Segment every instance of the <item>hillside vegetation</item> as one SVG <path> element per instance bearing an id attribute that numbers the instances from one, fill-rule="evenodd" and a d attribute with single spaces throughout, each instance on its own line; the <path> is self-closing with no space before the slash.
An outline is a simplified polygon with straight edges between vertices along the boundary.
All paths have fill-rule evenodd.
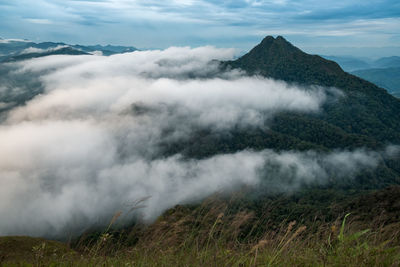
<path id="1" fill-rule="evenodd" d="M 304 87 L 315 86 L 330 88 L 328 99 L 318 114 L 282 112 L 265 123 L 265 127 L 235 127 L 224 132 L 217 132 L 207 128 L 195 129 L 186 140 L 158 144 L 162 148 L 160 157 L 181 154 L 184 160 L 201 159 L 216 155 L 246 150 L 257 151 L 268 149 L 272 151 L 316 151 L 322 153 L 335 151 L 374 150 L 379 156 L 378 166 L 374 169 L 364 169 L 354 177 L 350 174 L 345 177 L 336 175 L 336 171 L 330 172 L 326 183 L 302 184 L 298 190 L 273 190 L 273 182 L 283 178 L 291 182 L 290 177 L 265 176 L 260 184 L 253 187 L 249 186 L 235 192 L 216 194 L 203 201 L 185 205 L 179 205 L 165 212 L 154 222 L 149 225 L 141 221 L 140 206 L 131 207 L 139 219 L 127 225 L 120 222 L 121 213 L 117 211 L 107 227 L 89 229 L 79 237 L 73 236 L 62 243 L 27 237 L 0 237 L 0 263 L 6 266 L 248 266 L 400 266 L 400 155 L 395 153 L 387 157 L 388 146 L 400 144 L 400 101 L 378 86 L 343 71 L 335 62 L 304 53 L 281 37 L 274 38 L 269 36 L 247 54 L 234 61 L 220 62 L 221 71 L 239 69 L 249 75 L 278 79 Z M 24 99 L 15 99 L 15 105 L 24 104 Z M 272 165 L 267 171 L 279 173 Z M 29 100 L 35 96 L 28 95 Z"/>

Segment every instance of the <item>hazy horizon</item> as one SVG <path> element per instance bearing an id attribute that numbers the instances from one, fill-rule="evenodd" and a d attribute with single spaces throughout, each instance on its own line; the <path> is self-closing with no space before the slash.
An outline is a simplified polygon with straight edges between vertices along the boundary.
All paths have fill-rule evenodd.
<path id="1" fill-rule="evenodd" d="M 295 43 L 292 43 L 298 47 L 305 52 L 309 54 L 315 54 L 325 56 L 350 57 L 358 59 L 371 60 L 375 60 L 384 57 L 396 56 L 400 56 L 400 47 L 391 46 L 393 47 L 323 47 L 325 46 L 317 47 L 309 47 L 305 46 L 303 47 L 299 46 Z M 24 38 L 5 38 L 0 35 L 0 40 L 7 41 L 24 41 L 38 43 L 46 42 L 63 43 L 70 45 L 77 45 L 94 46 L 98 45 L 105 46 L 109 45 L 114 46 L 119 46 L 134 47 L 138 49 L 143 51 L 148 50 L 163 50 L 169 48 L 153 47 L 139 47 L 134 44 L 105 43 L 79 43 L 67 42 L 56 40 L 32 40 Z M 221 47 L 210 45 L 217 48 L 231 48 L 235 49 L 235 56 L 241 56 L 250 51 L 253 47 L 259 43 L 262 39 L 261 38 L 258 42 L 254 43 L 251 47 L 246 50 L 244 50 L 234 47 Z M 203 46 L 185 46 L 188 47 L 195 48 Z M 170 46 L 173 47 L 185 47 L 183 46 Z"/>
<path id="2" fill-rule="evenodd" d="M 241 52 L 247 51 L 268 35 L 282 35 L 289 41 L 309 53 L 329 55 L 353 55 L 361 57 L 376 57 L 400 54 L 400 4 L 396 1 L 362 1 L 356 0 L 340 3 L 331 1 L 319 2 L 312 0 L 302 0 L 295 3 L 287 0 L 255 0 L 233 1 L 189 0 L 150 1 L 122 0 L 92 0 L 88 1 L 76 0 L 58 1 L 41 0 L 33 2 L 25 0 L 8 1 L 0 0 L 0 15 L 3 21 L 0 27 L 0 37 L 7 39 L 16 38 L 28 39 L 37 42 L 50 41 L 84 45 L 105 44 L 133 46 L 143 49 L 165 49 L 171 46 L 184 46 L 197 47 L 209 45 L 221 48 L 235 48 Z"/>

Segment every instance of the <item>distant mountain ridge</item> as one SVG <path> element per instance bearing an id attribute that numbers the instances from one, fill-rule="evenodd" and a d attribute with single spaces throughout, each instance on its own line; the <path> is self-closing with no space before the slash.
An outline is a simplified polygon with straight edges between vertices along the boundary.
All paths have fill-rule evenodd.
<path id="1" fill-rule="evenodd" d="M 70 55 L 77 55 L 92 54 L 96 52 L 100 52 L 104 55 L 107 56 L 119 53 L 123 53 L 136 51 L 138 49 L 132 46 L 118 46 L 108 45 L 104 46 L 100 45 L 91 45 L 87 46 L 81 45 L 72 45 L 60 42 L 46 42 L 36 43 L 31 41 L 19 40 L 10 40 L 0 39 L 0 62 L 23 60 L 42 56 L 63 54 Z M 31 49 L 37 51 L 28 51 Z"/>
<path id="2" fill-rule="evenodd" d="M 400 57 L 398 56 L 394 56 L 390 57 L 384 57 L 379 59 L 374 62 L 373 67 L 376 68 L 389 68 L 400 67 Z"/>
<path id="3" fill-rule="evenodd" d="M 354 71 L 354 70 L 371 68 L 371 60 L 347 56 L 330 56 L 322 55 L 323 58 L 337 62 L 341 67 L 344 70 L 348 72 Z"/>
<path id="4" fill-rule="evenodd" d="M 343 69 L 348 72 L 352 72 L 358 70 L 370 69 L 385 68 L 395 68 L 400 67 L 400 56 L 383 57 L 375 60 L 373 60 L 366 58 L 360 58 L 348 56 L 327 56 L 323 55 L 322 57 L 329 60 L 332 60 L 338 63 Z"/>
<path id="5" fill-rule="evenodd" d="M 400 67 L 392 67 L 388 68 L 376 68 L 357 70 L 351 73 L 355 75 L 371 82 L 379 86 L 388 90 L 388 92 L 397 97 L 400 98 Z"/>
<path id="6" fill-rule="evenodd" d="M 35 52 L 16 54 L 18 55 L 8 57 L 3 60 L 3 62 L 10 62 L 23 60 L 41 57 L 52 55 L 88 55 L 90 54 L 81 50 L 78 50 L 68 46 L 64 47 L 62 47 L 58 49 L 49 50 L 45 50 L 42 52 Z"/>
<path id="7" fill-rule="evenodd" d="M 399 74 L 400 68 L 400 56 L 385 57 L 372 61 L 372 60 L 341 56 L 323 56 L 325 59 L 332 60 L 338 63 L 344 70 L 364 79 L 369 81 L 379 86 L 388 90 L 388 92 L 397 97 L 400 97 L 400 78 Z"/>

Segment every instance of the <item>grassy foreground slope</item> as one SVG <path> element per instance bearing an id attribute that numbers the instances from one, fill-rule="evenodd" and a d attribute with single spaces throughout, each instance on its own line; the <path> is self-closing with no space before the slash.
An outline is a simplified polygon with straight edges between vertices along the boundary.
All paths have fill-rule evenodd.
<path id="1" fill-rule="evenodd" d="M 300 215 L 296 221 L 289 216 L 299 208 L 292 205 L 287 205 L 294 196 L 281 196 L 264 202 L 264 206 L 258 210 L 243 199 L 245 193 L 232 196 L 212 196 L 199 205 L 177 206 L 163 214 L 156 222 L 149 226 L 137 224 L 122 230 L 114 230 L 91 232 L 72 242 L 64 243 L 29 237 L 0 237 L 0 265 L 5 266 L 203 266 L 207 265 L 216 266 L 398 266 L 400 262 L 400 222 L 398 217 L 400 212 L 400 187 L 395 186 L 376 192 L 367 194 L 355 199 L 348 198 L 327 207 L 334 219 L 328 218 L 324 214 L 313 213 L 314 217 Z M 113 224 L 118 224 L 118 215 L 112 219 Z M 287 214 L 278 218 L 275 213 Z M 285 213 L 279 211 L 284 209 Z"/>

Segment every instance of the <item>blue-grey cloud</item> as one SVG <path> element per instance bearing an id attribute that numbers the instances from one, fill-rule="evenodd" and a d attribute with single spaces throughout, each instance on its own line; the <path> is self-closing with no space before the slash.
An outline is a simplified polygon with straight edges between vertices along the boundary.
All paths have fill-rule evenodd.
<path id="1" fill-rule="evenodd" d="M 298 1 L 278 0 L 241 0 L 237 1 L 193 0 L 142 1 L 134 0 L 42 0 L 34 1 L 22 0 L 8 1 L 0 0 L 0 17 L 4 23 L 0 26 L 0 36 L 8 38 L 29 38 L 35 40 L 49 40 L 80 43 L 98 43 L 129 44 L 144 48 L 149 47 L 165 48 L 171 45 L 184 45 L 199 46 L 208 44 L 226 47 L 237 47 L 244 50 L 250 48 L 258 40 L 268 34 L 275 35 L 283 35 L 301 47 L 322 46 L 400 46 L 400 2 L 391 0 L 353 1 L 327 1 L 305 0 Z"/>
<path id="2" fill-rule="evenodd" d="M 316 9 L 299 15 L 298 18 L 308 19 L 312 21 L 319 20 L 329 20 L 333 19 L 335 20 L 344 19 L 348 20 L 355 19 L 373 19 L 388 18 L 399 17 L 400 3 L 397 1 L 378 1 L 349 1 L 344 4 L 338 5 L 331 5 Z"/>

